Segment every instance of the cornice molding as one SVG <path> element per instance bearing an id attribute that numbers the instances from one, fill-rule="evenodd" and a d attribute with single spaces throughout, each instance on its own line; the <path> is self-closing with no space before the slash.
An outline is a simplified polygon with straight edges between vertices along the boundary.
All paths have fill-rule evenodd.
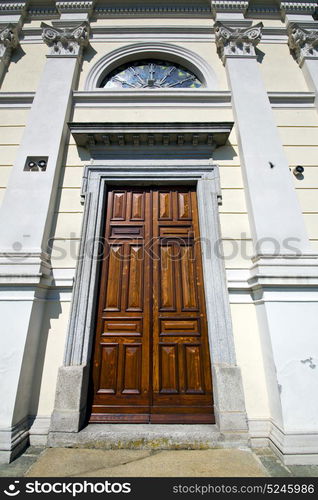
<path id="1" fill-rule="evenodd" d="M 0 29 L 5 27 L 6 24 L 11 23 L 16 27 L 16 32 L 18 34 L 24 22 L 24 20 L 27 14 L 27 8 L 30 0 L 26 0 L 24 1 L 9 1 L 0 3 Z"/>
<path id="2" fill-rule="evenodd" d="M 161 6 L 140 7 L 140 6 L 129 7 L 121 6 L 115 7 L 106 5 L 96 7 L 94 12 L 96 16 L 101 18 L 106 17 L 121 17 L 125 16 L 138 17 L 144 16 L 147 17 L 151 17 L 163 15 L 171 17 L 176 16 L 188 17 L 186 16 L 207 17 L 211 17 L 211 11 L 209 7 L 193 6 L 186 7 L 184 6 L 178 6 L 174 7 L 161 5 Z"/>
<path id="3" fill-rule="evenodd" d="M 74 91 L 73 96 L 73 102 L 76 108 L 100 108 L 107 109 L 109 106 L 114 107 L 137 108 L 158 107 L 163 106 L 171 108 L 182 106 L 188 108 L 193 108 L 204 107 L 213 109 L 218 107 L 227 108 L 231 108 L 231 91 L 210 91 L 206 89 L 180 89 L 172 91 L 160 90 L 128 90 L 106 91 L 103 89 L 93 91 Z M 304 108 L 314 108 L 315 98 L 315 92 L 268 92 L 268 97 L 273 108 L 285 108 L 289 109 Z"/>
<path id="4" fill-rule="evenodd" d="M 180 89 L 166 90 L 168 89 L 155 90 L 143 89 L 142 91 L 135 89 L 132 90 L 128 89 L 112 90 L 112 91 L 101 89 L 93 91 L 74 91 L 73 96 L 73 101 L 76 107 L 86 107 L 84 108 L 96 107 L 105 108 L 110 106 L 115 107 L 137 107 L 160 106 L 165 105 L 171 107 L 180 107 L 181 104 L 186 107 L 195 107 L 204 105 L 211 107 L 231 107 L 231 91 L 212 91 L 200 88 L 201 89 Z"/>
<path id="5" fill-rule="evenodd" d="M 28 17 L 31 19 L 38 19 L 36 18 L 45 19 L 55 19 L 59 17 L 59 13 L 55 7 L 40 6 L 38 7 L 30 7 L 28 10 Z"/>
<path id="6" fill-rule="evenodd" d="M 4 2 L 0 4 L 0 12 L 7 14 L 11 14 L 12 13 L 16 14 L 18 12 L 24 11 L 26 7 L 27 3 L 27 1 L 19 2 L 14 1 L 10 2 Z"/>
<path id="7" fill-rule="evenodd" d="M 88 16 L 88 19 L 92 14 L 94 9 L 95 1 L 97 0 L 83 0 L 79 1 L 67 0 L 62 1 L 55 1 L 56 9 L 63 18 L 64 13 L 68 15 L 73 14 L 77 15 L 80 14 Z"/>
<path id="8" fill-rule="evenodd" d="M 61 28 L 53 27 L 44 23 L 41 24 L 41 28 L 43 29 L 42 36 L 43 41 L 51 48 L 50 55 L 55 56 L 77 56 L 81 54 L 82 49 L 88 45 L 89 41 L 89 24 L 85 21 L 77 26 L 68 28 L 66 27 Z"/>
<path id="9" fill-rule="evenodd" d="M 257 15 L 263 15 L 273 17 L 284 17 L 288 14 L 299 14 L 312 15 L 317 7 L 317 1 L 281 1 L 280 3 L 268 5 L 266 1 L 255 5 L 247 0 L 209 0 L 203 1 L 194 5 L 173 5 L 173 2 L 167 1 L 160 4 L 156 2 L 150 3 L 146 6 L 124 2 L 122 3 L 118 0 L 115 4 L 106 0 L 100 2 L 95 6 L 96 0 L 34 0 L 30 3 L 29 0 L 21 1 L 8 0 L 0 3 L 0 12 L 5 15 L 20 12 L 25 12 L 29 2 L 28 13 L 29 17 L 43 17 L 54 18 L 63 13 L 82 13 L 86 12 L 90 14 L 94 13 L 97 18 L 110 17 L 123 17 L 127 16 L 136 17 L 151 17 L 161 15 L 172 17 L 176 16 L 189 17 L 187 16 L 204 17 L 211 17 L 211 13 L 215 16 L 217 12 L 230 13 L 241 13 L 253 16 Z"/>
<path id="10" fill-rule="evenodd" d="M 209 123 L 140 123 L 136 124 L 118 123 L 70 123 L 69 128 L 78 146 L 90 149 L 116 147 L 114 148 L 126 146 L 131 147 L 137 146 L 156 147 L 168 146 L 177 147 L 185 147 L 189 146 L 206 147 L 213 149 L 226 143 L 233 126 L 233 122 Z"/>
<path id="11" fill-rule="evenodd" d="M 36 92 L 0 92 L 0 108 L 30 108 L 32 104 Z"/>
<path id="12" fill-rule="evenodd" d="M 218 107 L 227 108 L 231 107 L 231 91 L 213 91 L 198 89 L 183 89 L 182 92 L 178 91 L 174 92 L 170 90 L 169 92 L 152 90 L 148 91 L 140 91 L 134 92 L 130 90 L 107 91 L 102 89 L 94 91 L 73 91 L 73 103 L 76 108 L 102 108 L 107 109 L 109 106 L 114 107 L 139 107 L 160 106 L 164 105 L 170 108 L 179 107 L 181 102 L 184 107 L 206 107 L 213 108 Z M 315 92 L 268 92 L 268 97 L 272 107 L 292 109 L 301 108 L 314 108 L 315 96 Z M 0 92 L 0 108 L 30 108 L 36 92 Z"/>
<path id="13" fill-rule="evenodd" d="M 298 24 L 293 23 L 288 26 L 288 42 L 289 46 L 299 65 L 302 66 L 305 59 L 318 59 L 318 30 L 307 30 L 303 28 Z"/>
<path id="14" fill-rule="evenodd" d="M 10 23 L 4 27 L 0 28 L 0 60 L 6 67 L 10 63 L 12 51 L 18 47 L 19 43 L 18 34 L 16 25 Z"/>
<path id="15" fill-rule="evenodd" d="M 94 0 L 84 1 L 76 1 L 68 0 L 70 1 L 65 0 L 67 1 L 56 1 L 56 7 L 59 12 L 66 12 L 64 11 L 70 12 L 68 11 L 74 12 L 84 10 L 89 10 L 93 8 L 95 2 Z"/>
<path id="16" fill-rule="evenodd" d="M 212 14 L 215 14 L 214 15 L 219 12 L 233 12 L 237 13 L 240 12 L 245 13 L 247 10 L 249 4 L 249 0 L 211 0 L 211 6 Z"/>
<path id="17" fill-rule="evenodd" d="M 317 2 L 315 1 L 302 1 L 304 2 L 298 1 L 300 2 L 294 1 L 281 1 L 280 4 L 280 8 L 282 13 L 285 14 L 309 14 L 309 15 L 313 14 L 315 10 L 317 7 Z"/>
<path id="18" fill-rule="evenodd" d="M 219 55 L 223 62 L 224 63 L 227 57 L 256 57 L 255 48 L 260 41 L 262 36 L 263 23 L 259 23 L 249 28 L 231 28 L 225 25 L 220 22 L 216 22 L 214 26 L 215 28 L 215 34 L 217 50 Z"/>

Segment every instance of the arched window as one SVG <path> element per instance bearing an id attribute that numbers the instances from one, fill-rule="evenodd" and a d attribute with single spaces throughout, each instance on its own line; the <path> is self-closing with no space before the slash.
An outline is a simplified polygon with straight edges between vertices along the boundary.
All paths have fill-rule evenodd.
<path id="1" fill-rule="evenodd" d="M 195 88 L 202 87 L 202 83 L 194 73 L 180 65 L 176 63 L 154 59 L 147 59 L 127 63 L 118 67 L 107 75 L 102 81 L 100 85 L 101 88 L 123 88 L 127 89 L 131 88 L 144 89 L 179 88 Z"/>

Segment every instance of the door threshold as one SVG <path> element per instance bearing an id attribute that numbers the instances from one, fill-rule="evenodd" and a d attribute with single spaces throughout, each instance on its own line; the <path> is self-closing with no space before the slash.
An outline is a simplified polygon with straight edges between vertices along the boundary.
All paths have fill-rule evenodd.
<path id="1" fill-rule="evenodd" d="M 153 450 L 176 449 L 203 449 L 244 446 L 248 446 L 248 433 L 241 433 L 237 432 L 224 434 L 220 432 L 216 424 L 112 424 L 89 424 L 83 429 L 77 433 L 59 432 L 50 432 L 48 439 L 48 446 L 53 447 L 91 448 L 98 449 L 149 449 Z"/>
<path id="2" fill-rule="evenodd" d="M 173 413 L 160 413 L 138 414 L 118 414 L 110 413 L 112 414 L 101 413 L 99 414 L 92 414 L 89 420 L 89 424 L 156 424 L 215 424 L 215 419 L 213 413 L 179 413 L 181 414 Z"/>

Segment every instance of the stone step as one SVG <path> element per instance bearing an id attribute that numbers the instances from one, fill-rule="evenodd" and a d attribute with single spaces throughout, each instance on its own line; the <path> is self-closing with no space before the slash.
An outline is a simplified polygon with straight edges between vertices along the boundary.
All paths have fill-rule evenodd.
<path id="1" fill-rule="evenodd" d="M 220 433 L 216 425 L 162 424 L 90 424 L 78 433 L 54 432 L 50 433 L 48 439 L 48 446 L 55 447 L 87 448 L 104 449 L 108 450 L 113 449 L 150 449 L 154 450 L 177 449 L 190 449 L 194 450 L 217 448 L 249 447 L 248 433 Z"/>

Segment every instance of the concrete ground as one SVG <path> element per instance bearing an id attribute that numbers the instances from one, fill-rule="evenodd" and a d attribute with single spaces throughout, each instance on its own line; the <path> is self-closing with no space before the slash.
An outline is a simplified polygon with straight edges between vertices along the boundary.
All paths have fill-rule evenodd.
<path id="1" fill-rule="evenodd" d="M 318 477 L 318 466 L 284 466 L 268 447 L 252 451 L 248 449 L 217 449 L 193 450 L 111 450 L 60 448 L 47 448 L 29 447 L 22 455 L 10 464 L 6 465 L 0 465 L 0 477 L 7 477 L 169 477 Z"/>

